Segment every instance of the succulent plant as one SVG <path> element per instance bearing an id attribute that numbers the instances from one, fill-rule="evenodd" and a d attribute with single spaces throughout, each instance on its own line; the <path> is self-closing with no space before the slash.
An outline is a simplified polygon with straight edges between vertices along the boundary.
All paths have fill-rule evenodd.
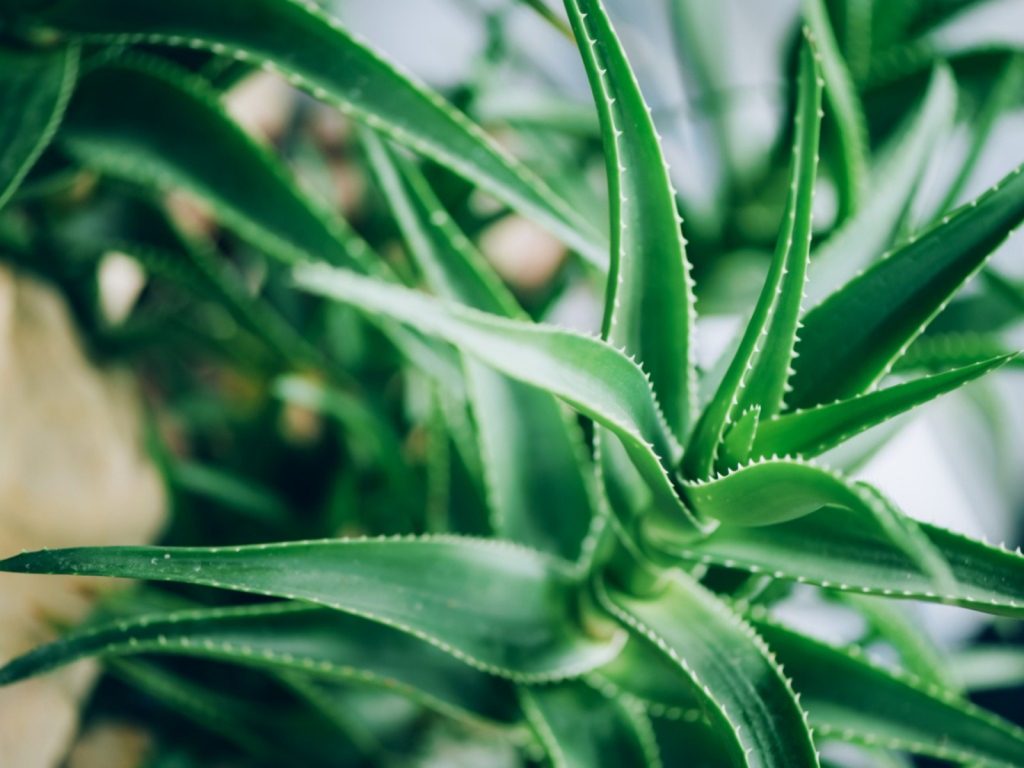
<path id="1" fill-rule="evenodd" d="M 952 85 L 949 70 L 938 66 L 878 189 L 870 188 L 859 96 L 823 3 L 808 2 L 797 56 L 788 180 L 773 254 L 746 323 L 717 369 L 696 365 L 697 299 L 677 197 L 655 123 L 622 45 L 600 0 L 565 0 L 567 18 L 593 93 L 607 173 L 609 234 L 599 214 L 578 207 L 435 93 L 420 85 L 313 4 L 280 0 L 184 0 L 171 4 L 96 0 L 8 3 L 8 30 L 37 47 L 8 47 L 1 87 L 19 114 L 3 122 L 2 199 L 32 206 L 23 178 L 39 187 L 67 167 L 90 169 L 104 178 L 95 202 L 120 205 L 121 215 L 100 221 L 57 214 L 43 235 L 6 227 L 3 248 L 22 263 L 59 249 L 130 253 L 151 271 L 213 298 L 284 371 L 321 373 L 278 379 L 278 394 L 347 420 L 354 443 L 376 441 L 372 400 L 330 348 L 248 291 L 208 241 L 176 232 L 153 194 L 122 195 L 118 187 L 190 193 L 235 238 L 271 258 L 296 302 L 372 328 L 372 340 L 389 348 L 388 365 L 427 382 L 428 409 L 443 438 L 429 459 L 460 464 L 482 491 L 488 516 L 476 525 L 459 523 L 442 491 L 439 516 L 392 535 L 200 546 L 92 547 L 21 553 L 0 562 L 3 572 L 118 577 L 205 587 L 254 596 L 231 605 L 138 604 L 15 659 L 0 671 L 0 682 L 11 683 L 88 655 L 108 658 L 123 677 L 172 699 L 259 752 L 279 749 L 304 730 L 246 728 L 246 711 L 128 656 L 163 653 L 262 670 L 332 723 L 345 720 L 351 683 L 382 687 L 556 766 L 631 765 L 817 766 L 821 746 L 835 741 L 976 765 L 1024 764 L 1024 731 L 972 703 L 927 652 L 927 641 L 891 607 L 904 600 L 942 603 L 996 616 L 1024 618 L 1024 556 L 910 518 L 874 487 L 824 460 L 850 439 L 1018 359 L 996 336 L 950 325 L 949 336 L 925 332 L 1024 217 L 1024 177 L 1019 166 L 981 195 L 914 232 L 901 224 Z M 409 258 L 396 264 L 297 185 L 276 156 L 249 138 L 222 110 L 217 83 L 234 66 L 261 66 L 359 122 L 362 151 Z M 528 315 L 452 216 L 417 154 L 561 237 L 605 286 L 601 334 L 592 337 Z M 777 610 L 796 590 L 813 591 L 866 617 L 876 637 L 896 648 L 899 663 L 884 666 L 858 645 L 834 646 L 785 622 Z M 811 258 L 822 118 L 828 119 L 841 226 Z M 193 51 L 204 66 L 190 72 L 153 49 Z M 919 44 L 917 63 L 943 56 Z M 408 504 L 421 486 L 399 486 Z"/>

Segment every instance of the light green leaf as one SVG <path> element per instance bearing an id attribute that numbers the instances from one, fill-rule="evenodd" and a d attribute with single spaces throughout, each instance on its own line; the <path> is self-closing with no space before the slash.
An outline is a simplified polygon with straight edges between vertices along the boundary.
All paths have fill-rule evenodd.
<path id="1" fill-rule="evenodd" d="M 312 3 L 295 0 L 180 0 L 171 6 L 157 3 L 138 4 L 132 0 L 77 0 L 58 4 L 31 3 L 33 21 L 91 41 L 114 43 L 149 43 L 194 48 L 261 64 L 268 69 L 281 71 L 291 83 L 397 141 L 446 166 L 514 208 L 544 224 L 600 265 L 606 257 L 602 236 L 589 227 L 585 217 L 569 207 L 540 180 L 460 112 L 344 28 Z M 185 125 L 181 118 L 171 125 Z"/>
<path id="2" fill-rule="evenodd" d="M 805 718 L 781 669 L 774 661 L 768 648 L 751 627 L 712 594 L 679 571 L 668 579 L 664 592 L 652 598 L 640 598 L 612 592 L 604 595 L 603 602 L 610 611 L 674 662 L 679 669 L 681 681 L 687 679 L 704 705 L 722 741 L 730 745 L 733 759 L 750 766 L 818 766 L 818 759 Z"/>
<path id="3" fill-rule="evenodd" d="M 771 455 L 798 455 L 809 458 L 824 452 L 860 433 L 967 383 L 998 368 L 1016 358 L 1016 353 L 982 360 L 945 372 L 920 378 L 884 389 L 837 402 L 804 410 L 797 410 L 762 422 L 758 427 L 750 455 L 755 458 Z"/>
<path id="4" fill-rule="evenodd" d="M 898 372 L 918 370 L 941 371 L 960 366 L 969 365 L 980 359 L 1001 356 L 1007 357 L 1006 366 L 1013 369 L 1024 367 L 1024 358 L 1010 352 L 1007 343 L 996 334 L 965 332 L 943 332 L 932 334 L 925 334 L 917 338 L 894 365 L 894 370 Z"/>
<path id="5" fill-rule="evenodd" d="M 509 724 L 515 720 L 516 710 L 507 703 L 516 695 L 508 683 L 467 666 L 450 655 L 402 631 L 358 617 L 299 603 L 277 603 L 244 607 L 191 610 L 146 615 L 79 630 L 17 658 L 0 669 L 0 685 L 10 684 L 89 656 L 107 657 L 141 653 L 153 653 L 195 656 L 283 672 L 298 672 L 319 678 L 355 682 L 395 689 L 424 705 L 456 718 Z"/>
<path id="6" fill-rule="evenodd" d="M 85 574 L 196 584 L 314 603 L 375 621 L 414 635 L 481 670 L 522 680 L 551 680 L 578 675 L 613 658 L 622 642 L 622 637 L 599 638 L 588 637 L 572 620 L 576 582 L 558 562 L 527 548 L 492 540 L 437 536 L 417 538 L 329 540 L 222 548 L 110 547 L 77 548 L 22 554 L 0 562 L 0 570 L 11 572 Z"/>
<path id="7" fill-rule="evenodd" d="M 10 47 L 0 50 L 0 102 L 3 106 L 4 116 L 0 123 L 0 209 L 9 200 L 50 141 L 56 131 L 73 88 L 78 69 L 79 49 L 76 44 L 47 51 L 20 51 Z"/>
<path id="8" fill-rule="evenodd" d="M 804 18 L 814 36 L 822 57 L 822 72 L 826 85 L 826 96 L 830 114 L 833 119 L 838 151 L 836 180 L 839 202 L 839 219 L 844 220 L 859 209 L 867 180 L 867 156 L 868 144 L 866 119 L 849 71 L 841 53 L 829 20 L 824 0 L 802 0 Z"/>
<path id="9" fill-rule="evenodd" d="M 699 525 L 679 499 L 665 468 L 677 465 L 682 452 L 662 418 L 648 380 L 636 364 L 606 343 L 571 332 L 500 318 L 455 305 L 447 305 L 416 292 L 364 278 L 344 270 L 321 267 L 301 267 L 295 269 L 295 279 L 302 289 L 356 306 L 363 311 L 397 321 L 449 343 L 508 376 L 547 391 L 616 434 L 656 499 L 653 512 L 668 527 L 697 534 Z"/>
<path id="10" fill-rule="evenodd" d="M 807 313 L 796 350 L 795 373 L 787 403 L 791 408 L 805 408 L 858 394 L 874 386 L 964 282 L 981 267 L 989 255 L 1024 218 L 1024 175 L 1019 167 L 983 195 L 874 266 Z"/>
<path id="11" fill-rule="evenodd" d="M 795 130 L 790 190 L 774 255 L 753 313 L 745 328 L 738 347 L 712 399 L 703 412 L 689 440 L 684 460 L 684 471 L 691 479 L 704 479 L 711 473 L 726 429 L 742 412 L 741 404 L 763 406 L 762 416 L 777 411 L 788 374 L 803 287 L 811 231 L 810 226 L 820 121 L 821 88 L 811 38 L 807 37 L 801 50 L 797 111 L 794 117 Z M 744 390 L 754 369 L 756 373 L 755 388 L 749 397 Z"/>
<path id="12" fill-rule="evenodd" d="M 877 164 L 872 173 L 873 180 L 872 193 L 861 206 L 813 255 L 809 271 L 808 299 L 812 307 L 876 260 L 889 246 L 909 210 L 923 173 L 939 142 L 952 125 L 957 101 L 956 85 L 948 66 L 938 66 L 933 73 L 925 95 L 915 114 L 907 119 L 897 131 L 894 138 L 880 150 Z"/>
<path id="13" fill-rule="evenodd" d="M 902 750 L 963 763 L 981 762 L 986 765 L 1017 766 L 1024 762 L 1024 730 L 981 709 L 939 686 L 926 683 L 908 674 L 882 668 L 854 649 L 842 650 L 809 638 L 770 622 L 757 622 L 755 626 L 769 644 L 791 676 L 816 732 L 824 736 L 867 745 Z"/>
<path id="14" fill-rule="evenodd" d="M 615 765 L 657 768 L 661 766 L 650 724 L 643 713 L 616 699 L 608 698 L 578 681 L 547 686 L 522 688 L 520 695 L 525 712 L 547 754 L 553 768 L 589 768 L 600 765 Z"/>
<path id="15" fill-rule="evenodd" d="M 680 440 L 688 432 L 696 405 L 695 324 L 693 285 L 680 228 L 682 221 L 676 206 L 676 197 L 651 114 L 623 48 L 600 0 L 566 0 L 565 4 L 588 75 L 601 126 L 608 178 L 611 228 L 611 259 L 606 291 L 602 336 L 635 358 L 648 373 L 670 428 Z"/>
<path id="16" fill-rule="evenodd" d="M 506 377 L 470 357 L 464 363 L 468 395 L 472 405 L 494 531 L 500 536 L 576 560 L 591 523 L 591 498 L 586 479 L 591 471 L 585 456 L 581 433 L 555 398 L 547 393 Z M 496 315 L 526 319 L 526 315 L 483 258 L 447 214 L 418 169 L 391 152 L 378 137 L 365 135 L 368 158 L 408 245 L 408 249 L 431 289 L 440 296 Z"/>
<path id="17" fill-rule="evenodd" d="M 684 561 L 714 564 L 754 573 L 765 573 L 777 579 L 810 584 L 829 589 L 955 605 L 998 615 L 1024 617 L 1024 557 L 924 523 L 917 525 L 951 569 L 955 584 L 947 593 L 893 541 L 878 521 L 862 509 L 829 507 L 794 521 L 758 528 L 722 526 L 697 546 L 673 548 L 670 553 Z"/>
<path id="18" fill-rule="evenodd" d="M 950 672 L 954 679 L 967 690 L 972 691 L 1007 689 L 1024 685 L 1024 650 L 1018 647 L 1008 646 L 986 646 L 982 645 L 953 654 L 949 660 Z"/>

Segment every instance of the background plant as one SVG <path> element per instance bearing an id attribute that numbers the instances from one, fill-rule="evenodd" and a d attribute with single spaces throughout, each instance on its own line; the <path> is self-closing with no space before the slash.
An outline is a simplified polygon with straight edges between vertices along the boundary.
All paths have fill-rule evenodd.
<path id="1" fill-rule="evenodd" d="M 313 5 L 269 0 L 150 7 L 104 2 L 6 3 L 3 92 L 19 118 L 3 122 L 3 253 L 62 286 L 97 355 L 132 361 L 153 393 L 155 449 L 180 500 L 164 546 L 65 550 L 18 555 L 2 563 L 7 571 L 127 576 L 175 585 L 142 589 L 104 606 L 93 624 L 11 663 L 0 674 L 7 683 L 86 655 L 105 655 L 121 687 L 101 691 L 94 707 L 122 708 L 140 692 L 195 723 L 161 759 L 359 763 L 482 745 L 488 761 L 546 760 L 558 764 L 818 765 L 820 750 L 841 742 L 867 748 L 874 763 L 908 753 L 973 764 L 1019 765 L 1024 751 L 1020 729 L 971 703 L 941 654 L 892 607 L 894 600 L 936 601 L 1014 620 L 1022 615 L 1021 555 L 911 520 L 852 471 L 879 440 L 822 464 L 819 457 L 920 404 L 1002 366 L 1019 365 L 1005 332 L 1019 319 L 1020 286 L 992 269 L 962 298 L 958 293 L 1024 216 L 1024 180 L 1018 167 L 980 196 L 955 209 L 997 116 L 1019 104 L 1019 55 L 1009 46 L 955 47 L 940 31 L 971 3 L 804 4 L 805 36 L 794 44 L 789 123 L 770 162 L 750 161 L 728 99 L 710 110 L 723 171 L 710 209 L 676 191 L 652 117 L 611 22 L 598 1 L 567 2 L 568 31 L 577 40 L 597 110 L 506 116 L 531 163 L 518 160 L 445 100 L 418 84 Z M 326 161 L 301 111 L 275 154 L 253 141 L 223 112 L 220 94 L 259 65 L 360 124 L 356 151 L 378 194 L 352 227 L 307 191 Z M 475 249 L 479 233 L 509 209 L 549 229 L 579 255 L 533 292 L 512 293 Z M 809 593 L 865 621 L 858 642 L 838 648 L 787 622 L 787 609 Z M 126 321 L 103 314 L 97 279 L 113 253 L 128 254 L 145 268 L 149 283 Z M 722 62 L 693 39 L 711 21 L 696 2 L 673 5 L 680 57 L 711 94 L 723 92 Z M 742 309 L 750 318 L 718 366 L 696 366 L 696 309 Z M 969 150 L 944 192 L 931 202 L 918 195 L 927 161 L 956 117 L 969 127 Z M 543 322 L 562 296 L 580 284 L 604 292 L 599 338 Z M 196 200 L 223 229 L 182 225 L 167 191 Z M 574 169 L 600 155 L 606 167 L 607 200 Z M 483 108 L 487 67 L 477 82 L 451 95 L 470 112 Z M 815 190 L 835 190 L 835 216 L 815 227 Z M 738 246 L 772 254 L 736 262 Z M 491 51 L 504 51 L 498 23 Z M 298 184 L 281 157 L 303 171 Z"/>

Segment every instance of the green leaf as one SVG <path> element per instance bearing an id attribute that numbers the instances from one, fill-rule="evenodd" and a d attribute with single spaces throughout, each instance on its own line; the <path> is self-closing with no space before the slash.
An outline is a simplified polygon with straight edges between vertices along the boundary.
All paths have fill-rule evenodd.
<path id="1" fill-rule="evenodd" d="M 867 129 L 863 109 L 849 71 L 841 53 L 829 20 L 824 0 L 802 0 L 803 16 L 813 35 L 822 57 L 821 66 L 826 86 L 825 91 L 830 114 L 833 119 L 838 152 L 836 179 L 839 202 L 839 220 L 845 219 L 859 209 L 867 180 L 867 152 L 868 148 Z"/>
<path id="2" fill-rule="evenodd" d="M 553 685 L 520 689 L 521 702 L 528 718 L 546 752 L 553 768 L 589 768 L 600 765 L 614 765 L 661 768 L 650 724 L 643 713 L 618 700 L 606 697 L 582 683 L 570 682 Z"/>
<path id="3" fill-rule="evenodd" d="M 386 59 L 313 4 L 296 0 L 179 0 L 173 6 L 124 0 L 76 0 L 55 5 L 34 3 L 33 20 L 87 40 L 111 43 L 150 43 L 198 49 L 262 64 L 267 69 L 279 71 L 293 84 L 398 142 L 444 165 L 551 230 L 599 264 L 606 259 L 606 247 L 582 214 L 571 208 L 463 114 Z M 181 118 L 171 125 L 181 127 L 186 123 Z"/>
<path id="4" fill-rule="evenodd" d="M 791 408 L 804 408 L 855 395 L 875 385 L 963 283 L 981 267 L 988 256 L 1024 218 L 1024 178 L 1019 167 L 983 195 L 874 266 L 807 313 L 796 350 L 795 373 L 787 403 Z"/>
<path id="5" fill-rule="evenodd" d="M 681 680 L 678 664 L 642 637 L 632 637 L 615 659 L 587 674 L 584 680 L 607 696 L 622 699 L 641 707 L 653 717 L 668 717 L 675 720 L 704 720 L 701 700 L 688 680 Z"/>
<path id="6" fill-rule="evenodd" d="M 552 395 L 506 377 L 470 357 L 464 363 L 468 395 L 473 408 L 493 527 L 498 536 L 556 553 L 572 561 L 578 558 L 592 519 L 590 490 L 586 481 L 590 471 L 579 429 Z M 523 319 L 527 317 L 493 271 L 447 214 L 419 171 L 412 164 L 393 154 L 379 138 L 368 133 L 364 139 L 371 165 L 418 267 L 432 290 L 444 298 L 502 316 Z"/>
<path id="7" fill-rule="evenodd" d="M 942 65 L 934 70 L 924 97 L 916 113 L 901 125 L 894 137 L 879 153 L 879 159 L 872 173 L 872 193 L 855 213 L 820 247 L 815 250 L 809 271 L 808 298 L 813 306 L 865 269 L 889 247 L 901 224 L 905 220 L 927 164 L 931 160 L 940 140 L 952 126 L 957 103 L 956 84 L 948 67 Z"/>
<path id="8" fill-rule="evenodd" d="M 221 548 L 87 547 L 22 554 L 0 562 L 0 570 L 27 573 L 59 573 L 123 577 L 194 584 L 314 603 L 359 616 L 402 630 L 430 643 L 481 670 L 522 680 L 548 680 L 578 675 L 612 658 L 622 643 L 619 637 L 599 639 L 586 636 L 573 622 L 573 602 L 577 584 L 562 565 L 534 551 L 500 541 L 440 536 L 415 538 L 330 540 Z"/>
<path id="9" fill-rule="evenodd" d="M 714 466 L 724 433 L 746 406 L 761 405 L 764 417 L 778 409 L 789 370 L 803 288 L 811 231 L 811 215 L 820 123 L 821 90 L 814 48 L 808 35 L 801 50 L 797 111 L 794 117 L 795 130 L 790 188 L 774 255 L 756 305 L 729 366 L 711 401 L 704 410 L 689 440 L 684 460 L 684 472 L 692 479 L 706 479 Z M 743 390 L 749 383 L 755 387 L 749 394 Z"/>
<path id="10" fill-rule="evenodd" d="M 208 658 L 280 672 L 298 672 L 319 678 L 364 683 L 399 691 L 422 704 L 444 714 L 466 720 L 482 720 L 508 724 L 514 721 L 517 713 L 507 703 L 516 695 L 508 683 L 465 665 L 448 654 L 404 632 L 362 618 L 299 603 L 272 603 L 248 607 L 191 610 L 145 615 L 100 626 L 81 629 L 19 657 L 0 669 L 0 685 L 7 685 L 89 656 L 106 657 L 142 653 L 163 653 Z"/>
<path id="11" fill-rule="evenodd" d="M 805 718 L 781 669 L 773 660 L 769 649 L 753 629 L 716 597 L 681 572 L 675 572 L 667 581 L 665 591 L 653 598 L 640 598 L 612 592 L 605 594 L 602 600 L 608 609 L 635 632 L 654 645 L 678 666 L 681 681 L 688 679 L 697 695 L 708 708 L 713 725 L 731 747 L 734 759 L 749 766 L 818 766 L 818 759 Z"/>
<path id="12" fill-rule="evenodd" d="M 78 68 L 79 46 L 72 45 L 47 51 L 20 51 L 10 47 L 0 49 L 0 104 L 4 104 L 4 116 L 0 124 L 0 209 L 6 204 L 51 140 L 58 126 L 74 85 Z"/>
<path id="13" fill-rule="evenodd" d="M 1005 365 L 1013 369 L 1020 369 L 1024 364 L 1024 359 L 1010 352 L 1007 343 L 996 334 L 965 332 L 933 333 L 918 337 L 894 366 L 895 371 L 921 370 L 940 371 L 959 366 L 969 365 L 978 359 L 1004 356 L 1008 358 Z"/>
<path id="14" fill-rule="evenodd" d="M 162 190 L 179 189 L 195 195 L 211 208 L 219 220 L 257 248 L 288 263 L 320 258 L 336 264 L 366 263 L 365 248 L 354 247 L 346 225 L 319 207 L 301 192 L 277 159 L 254 141 L 226 115 L 217 100 L 219 96 L 200 79 L 186 74 L 164 62 L 133 57 L 117 60 L 83 75 L 59 136 L 60 144 L 82 164 L 110 175 Z"/>
<path id="15" fill-rule="evenodd" d="M 678 498 L 665 468 L 677 465 L 682 452 L 665 423 L 644 372 L 624 355 L 603 342 L 567 331 L 487 315 L 467 308 L 442 303 L 421 294 L 362 277 L 344 270 L 310 266 L 295 268 L 295 279 L 302 289 L 353 305 L 365 312 L 398 321 L 428 335 L 442 339 L 506 375 L 549 392 L 616 434 L 655 498 L 654 513 L 669 527 L 698 533 L 699 525 Z"/>
<path id="16" fill-rule="evenodd" d="M 759 622 L 755 625 L 791 676 L 816 732 L 824 736 L 862 744 L 906 751 L 964 763 L 982 762 L 986 765 L 1017 766 L 1024 762 L 1024 730 L 972 704 L 939 686 L 926 683 L 908 674 L 884 668 L 870 661 L 856 649 L 840 650 L 769 622 Z"/>
<path id="17" fill-rule="evenodd" d="M 676 196 L 649 108 L 601 0 L 566 0 L 565 4 L 587 72 L 600 121 L 608 177 L 611 229 L 611 259 L 606 291 L 602 336 L 635 358 L 648 373 L 670 428 L 680 440 L 688 431 L 696 408 L 695 324 L 693 285 L 680 228 L 682 221 L 676 206 Z"/>
<path id="18" fill-rule="evenodd" d="M 1024 651 L 1020 647 L 1006 646 L 989 646 L 982 645 L 953 654 L 949 660 L 950 672 L 959 684 L 969 691 L 979 691 L 1015 688 L 1024 685 Z"/>
<path id="19" fill-rule="evenodd" d="M 877 519 L 860 509 L 829 507 L 794 521 L 758 528 L 722 526 L 697 546 L 672 548 L 671 553 L 685 562 L 713 564 L 834 590 L 950 604 L 992 614 L 1024 617 L 1024 557 L 921 522 L 917 527 L 951 568 L 954 583 L 950 592 L 943 591 L 911 557 L 893 541 Z"/>
<path id="20" fill-rule="evenodd" d="M 868 429 L 965 384 L 1015 359 L 1018 355 L 1012 354 L 982 360 L 941 373 L 916 379 L 881 390 L 834 403 L 805 410 L 797 410 L 762 422 L 758 427 L 750 454 L 755 458 L 771 455 L 798 455 L 809 458 L 824 452 Z"/>

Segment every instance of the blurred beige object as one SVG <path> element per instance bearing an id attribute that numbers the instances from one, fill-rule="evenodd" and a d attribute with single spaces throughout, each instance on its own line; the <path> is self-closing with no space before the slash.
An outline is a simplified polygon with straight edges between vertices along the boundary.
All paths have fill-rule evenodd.
<path id="1" fill-rule="evenodd" d="M 0 556 L 42 547 L 145 542 L 156 534 L 165 514 L 165 499 L 160 477 L 143 450 L 139 402 L 131 379 L 125 371 L 100 371 L 86 359 L 62 298 L 48 286 L 0 266 Z M 95 664 L 84 662 L 0 690 L 0 766 L 15 768 L 46 768 L 59 764 L 66 753 L 76 729 L 78 707 L 96 676 Z M 0 664 L 54 636 L 53 625 L 75 623 L 85 616 L 98 591 L 115 584 L 98 579 L 0 574 Z"/>
<path id="2" fill-rule="evenodd" d="M 553 276 L 565 258 L 566 250 L 560 241 L 530 221 L 515 215 L 505 217 L 488 227 L 481 236 L 480 249 L 502 277 L 515 288 L 525 292 L 535 291 L 544 286 Z"/>
<path id="3" fill-rule="evenodd" d="M 76 742 L 68 757 L 66 768 L 137 768 L 145 763 L 153 745 L 151 736 L 145 731 L 130 724 L 113 721 L 102 721 L 89 727 Z"/>
<path id="4" fill-rule="evenodd" d="M 294 93 L 288 83 L 278 75 L 263 70 L 244 78 L 229 90 L 224 99 L 225 109 L 245 131 L 262 144 L 270 144 L 282 135 L 291 118 Z"/>

